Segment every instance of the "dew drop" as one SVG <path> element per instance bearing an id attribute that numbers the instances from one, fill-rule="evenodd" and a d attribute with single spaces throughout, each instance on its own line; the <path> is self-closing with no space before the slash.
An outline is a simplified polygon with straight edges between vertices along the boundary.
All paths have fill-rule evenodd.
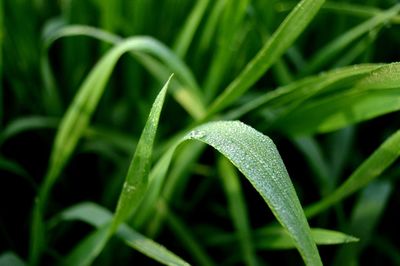
<path id="1" fill-rule="evenodd" d="M 194 130 L 190 132 L 189 137 L 189 138 L 193 138 L 200 139 L 204 137 L 205 137 L 205 132 L 200 130 Z"/>
<path id="2" fill-rule="evenodd" d="M 129 183 L 124 183 L 124 185 L 123 189 L 126 193 L 130 193 L 136 189 L 136 187 L 132 185 L 127 184 Z"/>

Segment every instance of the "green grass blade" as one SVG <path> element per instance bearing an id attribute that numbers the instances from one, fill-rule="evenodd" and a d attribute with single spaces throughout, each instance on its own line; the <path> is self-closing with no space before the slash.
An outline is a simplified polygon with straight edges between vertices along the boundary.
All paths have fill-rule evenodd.
<path id="1" fill-rule="evenodd" d="M 305 211 L 307 217 L 312 217 L 352 194 L 368 184 L 372 181 L 380 176 L 384 170 L 388 168 L 400 155 L 400 131 L 398 131 L 393 134 L 372 153 L 352 174 L 344 183 L 328 196 L 306 208 Z"/>
<path id="2" fill-rule="evenodd" d="M 126 225 L 121 225 L 116 234 L 116 235 L 129 246 L 136 250 L 157 261 L 166 265 L 178 265 L 185 266 L 190 265 L 164 247 L 140 234 Z M 78 220 L 89 224 L 97 228 L 102 228 L 110 222 L 112 221 L 112 213 L 106 209 L 94 203 L 85 202 L 71 207 L 65 210 L 52 220 L 53 227 L 61 221 L 69 221 Z"/>
<path id="3" fill-rule="evenodd" d="M 353 3 L 337 2 L 328 1 L 323 5 L 322 10 L 326 11 L 335 12 L 348 15 L 355 16 L 363 18 L 367 18 L 379 15 L 383 12 L 381 9 L 365 5 L 361 5 Z M 400 16 L 396 16 L 390 19 L 390 23 L 400 24 Z"/>
<path id="4" fill-rule="evenodd" d="M 374 29 L 379 26 L 387 22 L 392 18 L 396 16 L 400 9 L 400 5 L 396 5 L 391 9 L 376 16 L 357 26 L 345 33 L 341 35 L 318 52 L 315 55 L 310 61 L 306 68 L 305 67 L 301 75 L 308 75 L 315 72 L 320 69 L 325 65 L 331 60 L 337 57 L 337 55 L 341 52 L 350 44 L 358 38 Z"/>
<path id="5" fill-rule="evenodd" d="M 237 231 L 239 242 L 243 254 L 245 265 L 257 265 L 257 261 L 254 250 L 248 213 L 243 194 L 240 183 L 239 177 L 231 163 L 225 158 L 220 158 L 218 165 L 219 172 L 227 198 L 228 202 L 228 207 L 235 227 Z"/>
<path id="6" fill-rule="evenodd" d="M 142 36 L 134 37 L 140 39 L 144 42 L 148 42 L 146 46 L 143 46 L 139 49 L 132 49 L 131 55 L 142 64 L 159 80 L 163 82 L 167 79 L 170 73 L 174 72 L 179 82 L 172 82 L 173 88 L 172 92 L 176 100 L 195 118 L 203 117 L 205 113 L 205 107 L 203 103 L 203 97 L 198 85 L 191 71 L 170 49 L 160 42 L 150 37 Z M 64 37 L 79 36 L 87 36 L 115 45 L 125 40 L 119 36 L 97 28 L 83 25 L 70 25 L 47 31 L 44 37 L 45 48 L 47 49 L 57 40 Z M 158 61 L 147 55 L 147 53 L 151 54 L 162 61 L 162 64 Z M 42 60 L 44 64 L 49 64 L 46 56 Z M 52 76 L 50 69 L 47 69 L 46 76 Z M 45 80 L 50 77 L 44 77 Z M 46 89 L 51 91 L 51 88 Z"/>
<path id="7" fill-rule="evenodd" d="M 297 248 L 302 256 L 307 265 L 322 265 L 315 243 L 310 234 L 310 230 L 302 208 L 288 174 L 277 150 L 274 144 L 269 138 L 250 127 L 240 122 L 235 121 L 231 122 L 227 121 L 225 122 L 219 122 L 209 123 L 198 127 L 183 139 L 195 139 L 203 142 L 213 147 L 229 159 L 244 175 L 261 195 L 268 205 L 278 220 L 289 233 L 293 239 Z"/>
<path id="8" fill-rule="evenodd" d="M 293 43 L 304 30 L 314 17 L 324 2 L 324 0 L 302 0 L 288 16 L 251 62 L 249 62 L 245 68 L 240 74 L 212 104 L 208 112 L 209 115 L 214 114 L 232 103 L 249 89 L 283 54 Z"/>
<path id="9" fill-rule="evenodd" d="M 154 141 L 163 104 L 170 80 L 172 76 L 171 76 L 164 86 L 155 100 L 146 124 L 143 130 L 137 146 L 126 177 L 121 194 L 119 199 L 112 226 L 114 231 L 119 225 L 127 220 L 134 210 L 139 204 L 143 197 L 147 189 L 148 179 L 148 174 L 149 176 Z"/>
<path id="10" fill-rule="evenodd" d="M 255 247 L 258 250 L 272 250 L 295 249 L 296 247 L 292 239 L 284 228 L 273 225 L 254 230 L 252 238 L 253 238 Z M 350 243 L 359 241 L 359 239 L 353 236 L 336 231 L 318 228 L 311 228 L 311 234 L 314 240 L 317 245 L 334 245 Z M 215 235 L 207 239 L 207 244 L 211 246 L 233 245 L 237 240 L 237 236 L 232 233 L 227 234 Z"/>
<path id="11" fill-rule="evenodd" d="M 356 245 L 351 245 L 340 249 L 335 258 L 334 265 L 343 265 L 346 263 L 354 263 L 359 261 L 359 255 L 368 243 L 379 220 L 384 212 L 388 199 L 392 191 L 392 187 L 390 183 L 386 181 L 375 181 L 370 184 L 363 190 L 354 207 L 353 208 L 350 221 L 349 232 L 362 240 Z"/>
<path id="12" fill-rule="evenodd" d="M 261 250 L 266 249 L 289 249 L 296 248 L 292 240 L 288 234 L 282 228 L 276 227 L 278 228 L 268 228 L 257 230 L 255 236 L 254 236 L 256 248 Z M 317 245 L 332 245 L 356 242 L 360 240 L 355 237 L 339 232 L 330 230 L 315 228 L 311 228 L 311 234 L 313 238 Z"/>
<path id="13" fill-rule="evenodd" d="M 186 56 L 187 51 L 193 39 L 194 34 L 195 34 L 209 4 L 210 0 L 201 0 L 196 2 L 198 3 L 193 7 L 192 11 L 189 15 L 176 41 L 173 49 L 178 56 L 182 58 Z"/>
<path id="14" fill-rule="evenodd" d="M 280 223 L 288 230 L 307 265 L 320 265 L 320 260 L 318 252 L 310 234 L 308 224 L 303 212 L 295 191 L 278 152 L 270 139 L 248 126 L 236 121 L 232 122 L 227 121 L 225 122 L 217 122 L 205 124 L 196 128 L 185 136 L 171 147 L 156 166 L 157 171 L 153 171 L 157 174 L 153 180 L 158 187 L 160 185 L 165 176 L 173 154 L 177 146 L 184 141 L 194 139 L 201 141 L 215 148 L 225 156 L 245 175 L 268 204 Z M 159 190 L 150 183 L 149 188 L 149 193 Z M 149 200 L 151 203 L 145 202 L 151 206 L 156 202 Z M 154 198 L 157 199 L 157 191 Z"/>
<path id="15" fill-rule="evenodd" d="M 269 110 L 279 110 L 279 113 L 275 116 L 280 116 L 285 113 L 289 112 L 309 98 L 322 92 L 328 89 L 333 90 L 336 88 L 335 84 L 339 84 L 353 80 L 357 80 L 374 70 L 376 70 L 383 64 L 365 64 L 361 65 L 355 65 L 334 70 L 318 75 L 305 78 L 294 82 L 286 86 L 280 87 L 244 104 L 228 113 L 226 117 L 230 119 L 236 119 L 252 111 L 265 107 Z"/>
<path id="16" fill-rule="evenodd" d="M 28 265 L 18 257 L 15 253 L 11 252 L 5 252 L 0 255 L 0 266 L 23 266 Z"/>
<path id="17" fill-rule="evenodd" d="M 383 66 L 369 74 L 354 85 L 354 87 L 343 92 L 334 94 L 330 94 L 320 99 L 312 101 L 297 108 L 294 108 L 292 112 L 278 122 L 277 127 L 294 136 L 306 135 L 318 132 L 329 132 L 366 120 L 391 112 L 396 111 L 400 109 L 400 102 L 398 98 L 400 91 L 399 79 L 400 75 L 400 63 L 391 63 Z"/>
<path id="18" fill-rule="evenodd" d="M 41 219 L 47 199 L 53 185 L 56 181 L 76 146 L 83 133 L 87 129 L 90 120 L 104 91 L 107 82 L 115 65 L 120 57 L 126 52 L 132 50 L 147 50 L 152 41 L 147 38 L 142 38 L 138 37 L 129 39 L 119 44 L 109 51 L 96 65 L 85 80 L 79 89 L 73 101 L 64 116 L 61 122 L 55 138 L 54 145 L 51 153 L 48 170 L 43 184 L 40 189 L 38 201 L 35 205 L 32 228 L 41 228 Z M 39 243 L 44 241 L 40 235 L 38 236 L 31 236 L 31 261 L 34 266 L 37 263 L 41 252 L 40 248 L 44 245 Z M 32 233 L 35 234 L 42 231 L 37 231 Z"/>
<path id="19" fill-rule="evenodd" d="M 89 265 L 101 252 L 110 238 L 116 231 L 122 223 L 128 219 L 134 210 L 139 204 L 146 192 L 152 156 L 153 145 L 157 130 L 159 119 L 167 91 L 170 78 L 164 86 L 155 100 L 150 112 L 149 116 L 138 143 L 121 191 L 117 206 L 111 225 L 103 227 L 96 231 L 76 247 L 66 259 L 67 265 Z"/>

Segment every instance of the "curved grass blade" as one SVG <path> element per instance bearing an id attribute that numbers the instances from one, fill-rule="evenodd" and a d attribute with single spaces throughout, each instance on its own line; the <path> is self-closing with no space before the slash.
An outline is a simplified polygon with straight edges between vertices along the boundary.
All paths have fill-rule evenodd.
<path id="1" fill-rule="evenodd" d="M 122 42 L 109 51 L 96 65 L 85 80 L 63 118 L 56 135 L 50 158 L 49 165 L 43 184 L 40 189 L 38 199 L 35 205 L 32 226 L 37 229 L 32 231 L 31 242 L 31 262 L 34 266 L 38 262 L 40 254 L 44 244 L 44 237 L 43 232 L 39 229 L 43 228 L 41 222 L 46 202 L 51 189 L 68 160 L 76 146 L 83 133 L 87 128 L 92 115 L 98 104 L 113 69 L 118 60 L 125 52 L 133 50 L 141 50 L 146 51 L 154 43 L 151 39 L 143 37 L 137 37 L 128 39 Z"/>
<path id="2" fill-rule="evenodd" d="M 185 137 L 186 140 L 195 139 L 203 142 L 213 147 L 230 160 L 244 175 L 261 195 L 268 205 L 277 219 L 288 232 L 294 241 L 296 246 L 307 265 L 322 265 L 315 243 L 310 234 L 310 229 L 295 191 L 285 167 L 275 146 L 269 138 L 250 127 L 238 121 L 225 121 L 208 123 L 198 127 Z"/>
<path id="3" fill-rule="evenodd" d="M 359 79 L 374 70 L 376 70 L 383 65 L 381 64 L 362 64 L 333 70 L 319 75 L 308 77 L 292 83 L 286 86 L 280 87 L 244 104 L 228 113 L 225 117 L 232 119 L 236 119 L 252 111 L 265 107 L 269 110 L 282 109 L 280 113 L 286 113 L 293 108 L 312 96 L 316 95 L 327 90 L 331 91 L 335 89 L 335 84 Z"/>
<path id="4" fill-rule="evenodd" d="M 159 161 L 150 175 L 150 181 L 148 195 L 143 202 L 148 208 L 140 208 L 140 213 L 145 212 L 155 204 L 158 196 L 174 152 L 177 146 L 182 142 L 193 139 L 203 142 L 215 148 L 231 161 L 245 176 L 262 196 L 267 203 L 278 220 L 290 234 L 307 265 L 319 265 L 321 264 L 318 252 L 309 232 L 309 227 L 304 215 L 292 184 L 278 152 L 270 139 L 248 126 L 238 121 L 223 121 L 204 124 L 194 129 L 169 149 Z"/>
<path id="5" fill-rule="evenodd" d="M 73 250 L 66 260 L 66 265 L 89 265 L 98 256 L 105 246 L 108 241 L 114 234 L 121 224 L 125 222 L 131 215 L 134 210 L 139 204 L 147 190 L 148 176 L 150 169 L 153 147 L 155 137 L 162 108 L 171 76 L 159 93 L 153 104 L 148 118 L 138 143 L 121 191 L 116 210 L 111 224 L 100 228 L 86 239 Z"/>
<path id="6" fill-rule="evenodd" d="M 308 65 L 304 69 L 302 72 L 302 75 L 308 75 L 315 72 L 320 69 L 325 65 L 331 60 L 333 59 L 350 44 L 355 40 L 365 34 L 387 22 L 392 18 L 396 16 L 400 9 L 400 5 L 395 5 L 394 7 L 385 12 L 383 12 L 370 19 L 341 35 L 336 39 L 332 41 L 318 52 L 315 55 L 310 61 Z"/>
<path id="7" fill-rule="evenodd" d="M 400 110 L 400 103 L 399 99 L 400 91 L 400 63 L 391 63 L 383 66 L 374 71 L 356 83 L 354 87 L 341 93 L 331 94 L 317 100 L 311 101 L 296 108 L 285 117 L 278 121 L 277 127 L 291 135 L 296 136 L 312 134 L 318 132 L 329 132 L 394 111 Z"/>
<path id="8" fill-rule="evenodd" d="M 228 202 L 228 207 L 235 227 L 237 231 L 239 243 L 243 254 L 245 265 L 257 265 L 257 261 L 251 235 L 251 231 L 248 213 L 243 194 L 240 183 L 239 177 L 231 163 L 225 158 L 220 158 L 218 162 L 219 175 L 220 175 L 227 198 Z"/>
<path id="9" fill-rule="evenodd" d="M 0 266 L 23 266 L 27 265 L 24 261 L 19 258 L 15 253 L 11 252 L 5 252 L 0 255 Z"/>
<path id="10" fill-rule="evenodd" d="M 381 175 L 383 171 L 387 169 L 400 155 L 400 131 L 397 131 L 392 135 L 382 144 L 375 150 L 373 154 L 368 157 L 352 174 L 343 184 L 328 196 L 306 208 L 305 211 L 307 217 L 312 217 L 354 193 Z"/>
<path id="11" fill-rule="evenodd" d="M 174 265 L 187 266 L 189 264 L 162 246 L 125 225 L 121 225 L 116 234 L 119 238 L 132 248 L 161 263 L 167 265 Z M 113 217 L 111 212 L 101 206 L 94 203 L 86 202 L 71 207 L 65 210 L 51 221 L 52 227 L 56 226 L 61 221 L 72 221 L 77 220 L 82 221 L 100 229 L 100 231 L 111 222 Z"/>
<path id="12" fill-rule="evenodd" d="M 205 115 L 205 107 L 203 103 L 203 97 L 198 85 L 190 69 L 166 46 L 153 38 L 145 36 L 133 37 L 136 38 L 142 38 L 142 40 L 147 42 L 147 49 L 132 49 L 131 55 L 148 69 L 148 71 L 152 74 L 159 80 L 163 82 L 167 79 L 172 70 L 180 82 L 172 82 L 173 87 L 171 91 L 174 97 L 190 115 L 197 119 Z M 64 37 L 79 36 L 88 36 L 102 41 L 108 43 L 116 45 L 125 40 L 119 36 L 100 29 L 84 25 L 72 25 L 55 28 L 57 29 L 48 30 L 44 37 L 45 51 L 57 40 Z M 43 63 L 49 65 L 47 53 L 44 53 Z M 161 60 L 163 64 L 146 54 L 148 53 Z M 44 74 L 52 76 L 50 68 Z M 52 88 L 47 88 L 47 90 L 52 90 Z M 43 77 L 45 80 L 50 78 Z"/>
<path id="13" fill-rule="evenodd" d="M 248 63 L 243 71 L 239 75 L 212 104 L 208 112 L 208 116 L 215 114 L 232 103 L 249 89 L 283 54 L 293 43 L 304 30 L 314 17 L 324 2 L 324 0 L 302 0 L 294 9 L 282 23 L 276 31 L 254 58 Z"/>

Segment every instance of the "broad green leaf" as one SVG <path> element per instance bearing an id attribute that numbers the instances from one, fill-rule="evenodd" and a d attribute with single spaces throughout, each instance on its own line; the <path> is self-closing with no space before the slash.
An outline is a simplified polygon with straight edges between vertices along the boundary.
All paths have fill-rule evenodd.
<path id="1" fill-rule="evenodd" d="M 276 31 L 259 52 L 252 61 L 249 62 L 245 68 L 239 75 L 212 104 L 208 112 L 208 115 L 215 114 L 232 103 L 249 89 L 283 54 L 293 43 L 304 30 L 314 17 L 324 2 L 324 0 L 302 0 L 294 9 L 282 23 Z"/>
<path id="2" fill-rule="evenodd" d="M 166 265 L 182 265 L 186 266 L 190 265 L 164 247 L 140 234 L 126 225 L 121 225 L 116 234 L 117 236 L 129 246 L 136 250 L 157 261 Z M 82 221 L 100 229 L 94 233 L 101 234 L 106 226 L 112 221 L 112 213 L 106 209 L 94 203 L 85 202 L 87 203 L 80 203 L 65 210 L 52 220 L 52 228 L 61 221 L 70 221 L 77 220 Z"/>
<path id="3" fill-rule="evenodd" d="M 327 132 L 332 131 L 366 120 L 391 112 L 396 111 L 400 109 L 400 103 L 399 99 L 400 91 L 399 79 L 400 75 L 400 63 L 393 63 L 382 66 L 368 75 L 355 84 L 353 88 L 340 93 L 333 94 L 329 94 L 322 98 L 305 103 L 295 109 L 285 117 L 278 121 L 277 127 L 283 130 L 290 135 L 295 136 L 312 134 L 318 132 Z"/>
<path id="4" fill-rule="evenodd" d="M 284 228 L 266 228 L 261 230 L 257 230 L 254 237 L 255 241 L 255 245 L 257 249 L 290 249 L 295 248 L 292 240 L 288 234 L 282 229 Z M 314 240 L 317 245 L 331 245 L 348 243 L 355 242 L 359 241 L 358 238 L 353 237 L 340 232 L 330 230 L 315 228 L 311 228 L 311 234 Z"/>
<path id="5" fill-rule="evenodd" d="M 146 192 L 152 156 L 153 146 L 161 112 L 165 98 L 170 79 L 169 79 L 160 92 L 155 100 L 144 128 L 138 143 L 121 191 L 115 213 L 111 225 L 100 229 L 87 238 L 73 250 L 66 260 L 68 265 L 89 265 L 98 255 L 102 251 L 109 239 L 119 227 L 123 223 L 129 218 L 133 211 L 139 204 Z"/>
<path id="6" fill-rule="evenodd" d="M 392 190 L 392 187 L 390 183 L 386 181 L 376 181 L 371 183 L 363 190 L 354 207 L 351 214 L 350 224 L 348 230 L 352 234 L 360 238 L 361 241 L 355 245 L 340 249 L 335 258 L 334 265 L 342 265 L 359 261 L 359 255 L 364 247 L 367 245 L 379 220 L 384 212 L 387 202 Z"/>
<path id="7" fill-rule="evenodd" d="M 159 80 L 163 82 L 167 79 L 170 73 L 174 72 L 177 78 L 180 82 L 172 82 L 173 87 L 171 91 L 175 99 L 195 118 L 199 118 L 203 116 L 205 112 L 205 108 L 203 104 L 202 94 L 196 81 L 193 75 L 187 66 L 167 47 L 155 39 L 145 36 L 134 37 L 146 42 L 145 46 L 138 47 L 131 49 L 131 55 L 142 64 Z M 44 37 L 45 49 L 47 49 L 57 40 L 64 37 L 77 36 L 88 36 L 102 41 L 108 43 L 116 45 L 125 40 L 119 36 L 97 28 L 83 25 L 72 25 L 68 26 L 58 27 L 52 30 L 48 30 Z M 45 81 L 52 78 L 50 67 L 47 65 L 47 70 L 43 73 Z M 42 64 L 49 64 L 47 56 L 47 52 L 43 54 Z M 50 86 L 56 86 L 46 83 L 48 92 L 55 89 Z M 157 61 L 147 54 L 151 54 L 162 62 Z M 46 68 L 46 65 L 41 68 Z"/>
<path id="8" fill-rule="evenodd" d="M 329 44 L 324 47 L 313 56 L 306 68 L 302 71 L 302 75 L 308 75 L 315 72 L 334 59 L 349 45 L 357 39 L 363 35 L 373 30 L 377 27 L 382 25 L 387 22 L 392 18 L 396 16 L 400 9 L 400 5 L 396 5 L 387 11 L 377 15 L 374 17 L 355 27 L 345 33 L 341 35 L 333 41 L 329 42 Z"/>
<path id="9" fill-rule="evenodd" d="M 245 265 L 257 265 L 257 261 L 251 235 L 251 231 L 249 218 L 248 213 L 240 183 L 239 177 L 231 163 L 225 158 L 221 158 L 218 162 L 219 175 L 220 175 L 227 198 L 228 202 L 228 206 L 232 220 L 237 231 L 239 242 L 243 254 Z"/>
<path id="10" fill-rule="evenodd" d="M 305 210 L 307 217 L 312 217 L 354 193 L 381 175 L 400 155 L 400 131 L 396 131 L 383 143 L 358 167 L 346 181 L 333 192 L 319 201 L 309 206 Z"/>
<path id="11" fill-rule="evenodd" d="M 9 252 L 5 252 L 0 255 L 0 266 L 23 266 L 28 265 L 18 257 L 15 253 L 11 252 L 7 251 Z"/>

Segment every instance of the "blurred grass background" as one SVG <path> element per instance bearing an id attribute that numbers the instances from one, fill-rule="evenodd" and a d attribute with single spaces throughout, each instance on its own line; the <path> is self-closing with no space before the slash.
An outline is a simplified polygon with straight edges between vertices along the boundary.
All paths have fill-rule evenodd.
<path id="1" fill-rule="evenodd" d="M 62 37 L 49 46 L 48 37 L 62 27 L 77 24 L 95 27 L 122 37 L 144 35 L 153 37 L 171 49 L 191 70 L 204 96 L 204 105 L 208 108 L 215 99 L 242 71 L 295 5 L 297 1 L 254 0 L 226 1 L 145 0 L 123 1 L 92 0 L 82 1 L 67 0 L 51 1 L 3 0 L 1 4 L 0 61 L 1 86 L 0 91 L 0 177 L 0 252 L 11 250 L 25 260 L 29 254 L 29 236 L 32 206 L 44 176 L 57 126 L 80 85 L 93 66 L 112 45 L 86 36 Z M 133 56 L 125 55 L 117 64 L 89 128 L 52 192 L 46 217 L 51 217 L 71 205 L 86 201 L 92 201 L 113 210 L 131 157 L 155 97 L 164 82 L 151 73 Z M 241 120 L 271 137 L 278 147 L 303 206 L 317 201 L 332 192 L 382 143 L 399 128 L 398 106 L 367 118 L 358 125 L 355 120 L 337 130 L 322 134 L 308 122 L 315 118 L 307 115 L 307 99 L 296 104 L 296 97 L 270 111 L 259 108 L 240 116 Z M 380 16 L 396 4 L 394 0 L 370 0 L 346 1 L 326 1 L 310 25 L 272 68 L 257 81 L 251 90 L 218 114 L 221 119 L 230 118 L 229 113 L 279 87 L 290 84 L 303 78 L 350 65 L 369 63 L 388 63 L 400 61 L 400 16 L 398 12 L 370 26 L 348 35 L 349 42 L 340 46 L 340 38 L 370 19 Z M 212 151 L 201 146 L 184 150 L 174 159 L 170 175 L 183 176 L 174 188 L 170 202 L 166 225 L 151 237 L 189 261 L 195 256 L 187 249 L 183 229 L 187 228 L 202 248 L 219 265 L 242 265 L 244 260 L 237 247 L 224 239 L 224 235 L 235 234 L 216 163 L 219 159 Z M 400 222 L 397 213 L 400 197 L 398 190 L 399 165 L 396 161 L 375 182 L 309 221 L 311 226 L 338 230 L 360 238 L 362 242 L 340 246 L 323 246 L 319 248 L 323 259 L 329 265 L 400 265 L 400 242 L 396 234 Z M 169 139 L 196 120 L 170 96 L 165 104 L 157 136 L 154 163 L 160 158 Z M 42 263 L 53 266 L 90 230 L 89 226 L 77 223 L 66 223 L 49 231 L 51 245 L 47 249 Z M 135 264 L 151 265 L 156 263 L 116 241 L 112 240 L 94 265 Z M 274 220 L 262 200 L 246 182 L 240 182 L 249 215 L 249 223 L 254 231 Z M 258 265 L 296 265 L 302 262 L 293 250 L 274 251 L 256 247 Z M 361 78 L 357 76 L 335 83 L 322 94 L 311 96 L 314 102 L 352 87 Z M 192 35 L 184 29 L 197 9 L 199 14 L 204 10 Z M 151 223 L 143 223 L 139 229 L 148 234 L 152 233 Z M 367 109 L 380 108 L 381 102 L 372 102 Z M 399 79 L 393 78 L 393 88 L 400 89 Z M 307 132 L 300 136 L 292 133 L 297 130 Z M 287 111 L 289 116 L 273 120 Z M 397 90 L 393 100 L 399 97 Z"/>

